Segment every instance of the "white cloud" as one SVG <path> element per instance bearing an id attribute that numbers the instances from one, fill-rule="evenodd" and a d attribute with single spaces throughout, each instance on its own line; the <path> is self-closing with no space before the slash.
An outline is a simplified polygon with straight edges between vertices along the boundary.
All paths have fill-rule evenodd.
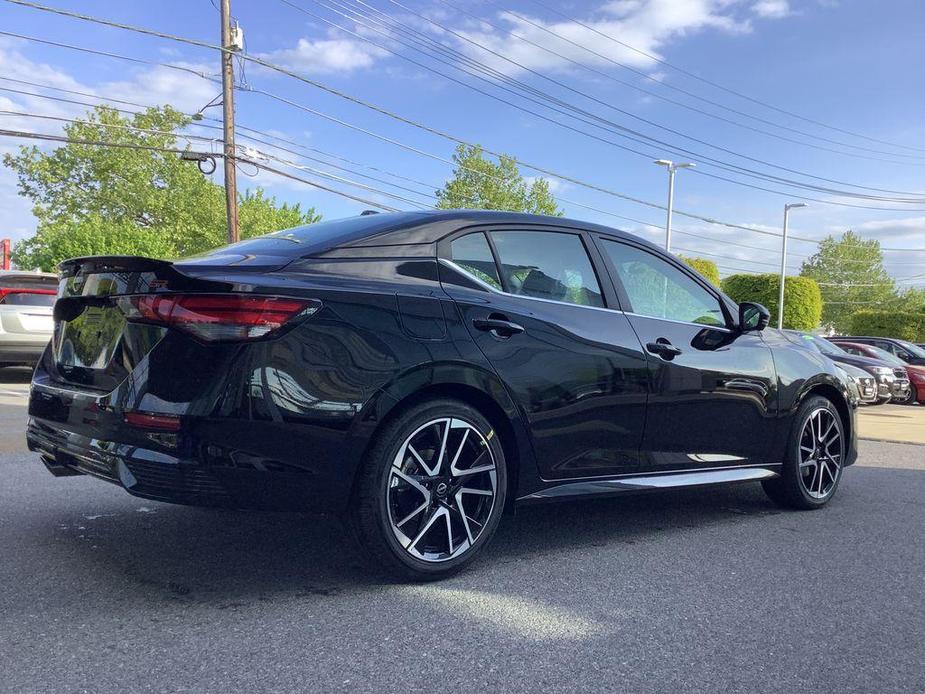
<path id="1" fill-rule="evenodd" d="M 760 17 L 771 19 L 776 19 L 783 18 L 791 14 L 791 9 L 788 0 L 758 0 L 752 7 L 753 12 Z"/>
<path id="2" fill-rule="evenodd" d="M 853 226 L 853 229 L 868 238 L 889 238 L 892 242 L 905 238 L 914 242 L 925 251 L 925 216 L 898 219 L 889 219 L 868 221 Z"/>
<path id="3" fill-rule="evenodd" d="M 300 38 L 294 48 L 280 49 L 259 56 L 264 59 L 298 72 L 321 74 L 341 72 L 347 73 L 371 67 L 376 61 L 389 54 L 385 51 L 364 41 L 338 37 L 333 35 L 326 39 L 314 40 Z"/>
<path id="4" fill-rule="evenodd" d="M 147 105 L 162 105 L 169 104 L 176 109 L 185 112 L 195 112 L 217 96 L 221 90 L 220 84 L 199 77 L 190 73 L 157 66 L 131 75 L 128 79 L 100 84 L 93 90 L 105 96 Z M 204 74 L 211 74 L 211 66 L 183 63 L 172 60 L 172 64 L 183 66 Z"/>
<path id="5" fill-rule="evenodd" d="M 569 70 L 572 66 L 570 62 L 547 51 L 552 51 L 572 60 L 603 66 L 611 60 L 644 69 L 653 67 L 661 49 L 669 41 L 700 30 L 713 29 L 730 33 L 748 33 L 751 29 L 750 19 L 740 16 L 735 3 L 728 0 L 614 0 L 601 6 L 588 17 L 580 18 L 581 23 L 569 21 L 548 22 L 522 13 L 501 12 L 494 22 L 531 42 L 512 39 L 507 33 L 474 22 L 458 31 L 464 36 L 531 69 L 540 70 Z M 509 73 L 519 71 L 511 63 L 488 55 L 481 49 L 465 41 L 459 41 L 459 49 L 499 70 Z M 601 33 L 612 37 L 638 50 L 602 38 Z M 590 47 L 594 54 L 582 49 L 574 44 Z"/>

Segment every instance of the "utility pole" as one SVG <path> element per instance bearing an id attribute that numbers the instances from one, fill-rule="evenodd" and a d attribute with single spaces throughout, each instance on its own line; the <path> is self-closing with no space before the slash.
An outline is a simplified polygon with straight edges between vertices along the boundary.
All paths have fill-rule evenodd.
<path id="1" fill-rule="evenodd" d="M 779 285 L 778 324 L 777 326 L 779 330 L 783 330 L 784 297 L 787 248 L 789 213 L 791 209 L 796 208 L 806 207 L 807 203 L 792 203 L 784 205 L 784 216 L 783 225 L 781 265 Z"/>
<path id="2" fill-rule="evenodd" d="M 221 30 L 221 45 L 223 49 L 221 55 L 224 157 L 224 182 L 226 199 L 227 243 L 236 243 L 239 239 L 236 176 L 234 105 L 234 85 L 233 52 L 238 47 L 232 38 L 230 4 L 230 0 L 220 0 Z"/>
<path id="3" fill-rule="evenodd" d="M 696 165 L 692 163 L 675 163 L 669 160 L 657 160 L 653 163 L 666 167 L 669 174 L 666 228 L 665 250 L 670 253 L 671 245 L 672 217 L 673 209 L 674 187 L 674 180 L 675 174 L 678 169 L 691 168 Z"/>

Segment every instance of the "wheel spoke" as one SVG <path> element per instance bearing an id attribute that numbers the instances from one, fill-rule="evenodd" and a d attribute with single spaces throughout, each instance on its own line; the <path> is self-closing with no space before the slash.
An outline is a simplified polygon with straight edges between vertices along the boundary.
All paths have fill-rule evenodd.
<path id="1" fill-rule="evenodd" d="M 399 521 L 395 524 L 399 528 L 421 512 L 428 508 L 429 504 L 429 500 L 423 501 L 423 503 L 410 513 L 403 519 Z"/>
<path id="2" fill-rule="evenodd" d="M 467 428 L 464 432 L 462 438 L 450 465 L 450 475 L 457 475 L 458 471 L 456 467 L 458 461 L 462 453 L 471 430 Z"/>
<path id="3" fill-rule="evenodd" d="M 429 518 L 425 522 L 422 528 L 415 537 L 407 546 L 407 549 L 416 551 L 415 547 L 433 526 L 438 519 L 448 514 L 447 508 L 441 506 L 436 508 Z"/>
<path id="4" fill-rule="evenodd" d="M 393 467 L 391 471 L 393 475 L 401 479 L 410 485 L 424 495 L 425 499 L 429 502 L 430 498 L 430 492 L 419 482 L 411 476 L 402 471 L 400 468 Z"/>
<path id="5" fill-rule="evenodd" d="M 463 491 L 461 488 L 454 497 L 456 502 L 457 510 L 459 514 L 470 544 L 474 542 L 474 538 L 469 525 L 469 519 L 467 518 L 462 498 L 463 496 Z"/>
<path id="6" fill-rule="evenodd" d="M 444 420 L 445 424 L 437 462 L 435 467 L 431 474 L 436 475 L 440 473 L 443 461 L 446 455 L 447 440 L 452 423 L 453 420 L 449 419 L 448 420 Z"/>
<path id="7" fill-rule="evenodd" d="M 447 530 L 448 546 L 448 552 L 451 557 L 454 553 L 453 539 L 451 517 L 448 510 L 444 515 L 446 523 Z"/>
<path id="8" fill-rule="evenodd" d="M 487 448 L 476 457 L 471 467 L 455 471 L 454 475 L 458 477 L 470 476 L 476 474 L 490 471 L 495 469 L 495 465 L 489 454 L 489 463 L 482 465 L 477 464 L 488 452 Z"/>
<path id="9" fill-rule="evenodd" d="M 422 468 L 431 476 L 435 476 L 436 471 L 428 466 L 420 455 L 409 442 L 407 449 L 412 455 L 420 466 Z"/>
<path id="10" fill-rule="evenodd" d="M 825 430 L 820 436 L 820 441 L 824 444 L 828 439 L 829 434 L 835 426 L 835 420 L 830 418 L 829 425 Z"/>
<path id="11" fill-rule="evenodd" d="M 488 490 L 477 489 L 465 487 L 462 487 L 459 491 L 459 493 L 466 493 L 482 495 L 487 496 L 493 496 L 494 494 L 492 491 Z"/>
<path id="12" fill-rule="evenodd" d="M 822 497 L 823 483 L 823 470 L 828 473 L 828 470 L 825 462 L 823 461 L 819 467 L 818 482 L 818 488 L 817 493 Z"/>

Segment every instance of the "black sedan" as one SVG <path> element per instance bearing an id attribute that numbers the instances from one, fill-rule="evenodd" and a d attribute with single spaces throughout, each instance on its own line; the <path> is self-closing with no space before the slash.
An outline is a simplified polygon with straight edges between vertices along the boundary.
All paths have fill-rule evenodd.
<path id="1" fill-rule="evenodd" d="M 88 474 L 113 483 L 140 497 L 170 502 L 344 513 L 373 563 L 414 579 L 445 576 L 468 562 L 490 541 L 504 511 L 514 504 L 696 485 L 760 481 L 773 500 L 791 507 L 813 509 L 828 503 L 856 455 L 853 387 L 831 361 L 767 329 L 768 311 L 756 304 L 737 305 L 677 259 L 626 232 L 564 219 L 504 213 L 454 211 L 370 215 L 282 231 L 174 263 L 131 256 L 82 258 L 63 262 L 52 341 L 33 375 L 27 441 L 54 475 Z"/>

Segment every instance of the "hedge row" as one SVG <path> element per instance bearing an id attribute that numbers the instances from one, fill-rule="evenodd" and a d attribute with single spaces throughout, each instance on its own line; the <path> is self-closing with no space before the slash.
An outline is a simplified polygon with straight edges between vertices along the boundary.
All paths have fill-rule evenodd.
<path id="1" fill-rule="evenodd" d="M 855 335 L 859 335 L 891 337 L 908 340 L 914 342 L 925 342 L 925 313 L 903 313 L 899 311 L 875 310 L 862 310 L 853 314 L 851 318 L 851 332 Z"/>
<path id="2" fill-rule="evenodd" d="M 677 257 L 690 267 L 699 273 L 717 288 L 721 287 L 721 282 L 719 270 L 715 262 L 701 258 L 680 255 Z"/>
<path id="3" fill-rule="evenodd" d="M 786 277 L 785 287 L 783 327 L 800 330 L 812 330 L 818 327 L 822 312 L 822 299 L 820 289 L 816 281 L 808 277 Z M 722 282 L 723 291 L 737 302 L 750 301 L 762 304 L 771 311 L 771 325 L 776 326 L 777 322 L 780 275 L 769 273 L 760 275 L 740 274 L 728 276 Z"/>

